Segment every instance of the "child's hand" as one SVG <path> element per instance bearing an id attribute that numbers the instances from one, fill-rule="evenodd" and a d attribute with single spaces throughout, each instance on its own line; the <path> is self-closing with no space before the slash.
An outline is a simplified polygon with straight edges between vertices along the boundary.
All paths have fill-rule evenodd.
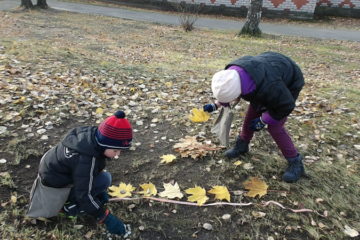
<path id="1" fill-rule="evenodd" d="M 124 236 L 125 234 L 129 235 L 127 230 L 127 226 L 119 219 L 115 216 L 110 213 L 109 213 L 104 222 L 108 231 L 112 234 L 115 234 Z"/>
<path id="2" fill-rule="evenodd" d="M 209 112 L 210 113 L 217 110 L 217 108 L 218 108 L 216 104 L 207 104 L 203 106 L 203 110 L 206 112 Z"/>
<path id="3" fill-rule="evenodd" d="M 253 131 L 259 131 L 265 127 L 266 125 L 262 120 L 260 116 L 259 118 L 257 118 L 251 121 L 250 125 L 250 129 Z"/>

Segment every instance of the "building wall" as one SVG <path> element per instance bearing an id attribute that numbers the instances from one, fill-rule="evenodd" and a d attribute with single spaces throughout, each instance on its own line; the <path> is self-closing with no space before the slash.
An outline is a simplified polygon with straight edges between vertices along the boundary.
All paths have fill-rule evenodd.
<path id="1" fill-rule="evenodd" d="M 317 6 L 323 6 L 337 8 L 345 8 L 360 9 L 360 0 L 318 0 L 317 2 Z"/>
<path id="2" fill-rule="evenodd" d="M 287 12 L 302 14 L 308 14 L 313 15 L 316 7 L 328 7 L 345 9 L 353 9 L 360 10 L 360 0 L 263 0 L 263 9 L 265 13 L 270 12 L 281 14 L 281 12 Z M 208 7 L 225 6 L 228 8 L 245 8 L 247 9 L 250 3 L 250 0 L 166 0 L 169 2 L 185 2 L 191 4 L 202 4 Z"/>

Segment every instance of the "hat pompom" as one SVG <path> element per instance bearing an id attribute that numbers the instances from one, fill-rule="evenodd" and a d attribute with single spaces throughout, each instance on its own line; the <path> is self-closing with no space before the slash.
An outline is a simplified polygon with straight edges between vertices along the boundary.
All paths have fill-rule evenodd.
<path id="1" fill-rule="evenodd" d="M 124 111 L 118 110 L 120 111 L 118 111 L 114 114 L 116 117 L 117 118 L 125 118 L 125 114 Z"/>

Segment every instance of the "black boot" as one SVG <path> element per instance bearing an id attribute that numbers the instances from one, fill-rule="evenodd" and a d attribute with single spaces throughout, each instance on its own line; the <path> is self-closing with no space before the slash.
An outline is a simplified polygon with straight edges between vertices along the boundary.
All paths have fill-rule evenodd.
<path id="1" fill-rule="evenodd" d="M 285 172 L 282 178 L 285 182 L 293 183 L 300 179 L 300 177 L 305 176 L 305 172 L 303 163 L 302 162 L 302 157 L 299 153 L 296 157 L 292 158 L 287 158 L 288 163 L 288 167 Z"/>
<path id="2" fill-rule="evenodd" d="M 247 153 L 249 150 L 249 143 L 243 140 L 242 140 L 240 136 L 238 136 L 236 140 L 236 142 L 234 147 L 230 149 L 225 152 L 225 156 L 228 158 L 234 158 L 238 157 L 243 154 Z"/>

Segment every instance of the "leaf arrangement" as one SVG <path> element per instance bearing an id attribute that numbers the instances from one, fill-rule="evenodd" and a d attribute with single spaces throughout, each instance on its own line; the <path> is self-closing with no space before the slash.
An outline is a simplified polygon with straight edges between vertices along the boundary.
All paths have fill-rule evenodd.
<path id="1" fill-rule="evenodd" d="M 171 199 L 177 198 L 180 199 L 184 196 L 177 182 L 173 184 L 169 183 L 163 183 L 164 189 L 165 190 L 159 193 L 159 195 L 155 185 L 150 182 L 145 184 L 140 184 L 141 191 L 137 192 L 145 197 L 156 196 L 157 194 L 161 197 Z M 263 181 L 255 177 L 252 177 L 244 183 L 245 188 L 250 191 L 245 195 L 251 197 L 256 197 L 258 194 L 260 198 L 267 193 L 267 184 Z M 210 199 L 206 194 L 206 190 L 199 186 L 194 186 L 196 187 L 186 189 L 185 192 L 189 195 L 187 200 L 190 202 L 196 202 L 200 206 L 206 203 Z M 132 192 L 137 189 L 130 184 L 120 183 L 119 186 L 113 186 L 109 187 L 109 195 L 115 197 L 123 198 L 132 196 Z M 214 195 L 214 199 L 219 200 L 225 200 L 229 202 L 231 197 L 228 189 L 224 186 L 214 186 L 207 192 Z"/>

